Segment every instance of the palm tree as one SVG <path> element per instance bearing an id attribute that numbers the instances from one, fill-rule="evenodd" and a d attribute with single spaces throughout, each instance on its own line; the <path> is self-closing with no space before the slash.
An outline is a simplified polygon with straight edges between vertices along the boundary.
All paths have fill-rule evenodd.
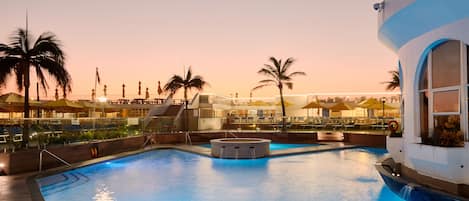
<path id="1" fill-rule="evenodd" d="M 34 68 L 38 81 L 45 91 L 48 87 L 45 75 L 43 71 L 44 70 L 55 80 L 60 87 L 67 91 L 71 92 L 71 78 L 64 66 L 64 53 L 61 48 L 60 42 L 53 33 L 47 32 L 41 34 L 34 43 L 30 37 L 30 35 L 27 30 L 22 29 L 18 29 L 11 38 L 11 41 L 9 45 L 3 44 L 0 43 L 0 85 L 6 86 L 6 80 L 10 75 L 14 75 L 16 78 L 16 84 L 19 91 L 24 91 L 24 118 L 29 118 L 29 98 L 30 76 L 30 68 Z M 23 133 L 23 137 L 24 143 L 27 143 L 28 137 L 29 123 L 25 120 L 25 130 Z"/>
<path id="2" fill-rule="evenodd" d="M 285 124 L 286 118 L 285 105 L 283 95 L 283 89 L 285 84 L 289 89 L 293 89 L 292 77 L 300 75 L 306 75 L 306 73 L 299 71 L 294 72 L 290 73 L 288 72 L 291 66 L 294 62 L 294 59 L 290 57 L 283 64 L 281 58 L 279 61 L 274 57 L 270 57 L 269 60 L 273 64 L 264 64 L 264 67 L 259 70 L 258 74 L 264 75 L 269 78 L 259 81 L 259 85 L 252 89 L 255 90 L 262 88 L 266 86 L 276 86 L 279 90 L 281 102 L 282 112 L 282 130 L 286 130 Z"/>
<path id="3" fill-rule="evenodd" d="M 393 70 L 388 72 L 392 75 L 391 81 L 385 82 L 382 83 L 387 84 L 386 89 L 387 90 L 393 90 L 400 87 L 400 75 L 398 70 Z"/>
<path id="4" fill-rule="evenodd" d="M 208 85 L 209 84 L 205 81 L 204 81 L 202 77 L 198 75 L 193 76 L 192 73 L 191 67 L 190 66 L 184 78 L 178 75 L 173 75 L 169 81 L 165 84 L 164 89 L 166 91 L 173 95 L 180 89 L 182 88 L 184 91 L 184 99 L 186 115 L 185 120 L 186 118 L 186 129 L 188 129 L 187 114 L 188 105 L 188 101 L 187 92 L 194 88 L 198 90 L 202 90 L 204 86 Z"/>

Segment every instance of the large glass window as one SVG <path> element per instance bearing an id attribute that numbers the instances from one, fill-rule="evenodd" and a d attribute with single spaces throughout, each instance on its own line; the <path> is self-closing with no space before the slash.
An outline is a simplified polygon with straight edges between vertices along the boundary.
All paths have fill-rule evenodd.
<path id="1" fill-rule="evenodd" d="M 460 73 L 461 69 L 460 60 L 460 41 L 449 41 L 439 46 L 432 51 L 432 88 L 438 88 L 459 85 L 460 83 Z"/>
<path id="2" fill-rule="evenodd" d="M 419 82 L 419 107 L 420 133 L 423 143 L 441 146 L 464 146 L 463 130 L 467 130 L 467 124 L 461 125 L 462 115 L 467 115 L 468 113 L 461 114 L 461 108 L 467 106 L 466 101 L 462 105 L 460 92 L 467 92 L 467 87 L 461 87 L 462 82 L 467 83 L 467 80 L 461 80 L 461 73 L 466 71 L 467 65 L 462 63 L 461 52 L 461 42 L 452 40 L 440 45 L 431 51 L 423 64 Z M 467 55 L 467 46 L 463 50 Z"/>
<path id="3" fill-rule="evenodd" d="M 459 92 L 458 90 L 454 90 L 452 91 L 448 91 L 434 92 L 433 95 L 434 95 L 433 102 L 433 112 L 436 113 L 452 112 L 459 113 Z"/>

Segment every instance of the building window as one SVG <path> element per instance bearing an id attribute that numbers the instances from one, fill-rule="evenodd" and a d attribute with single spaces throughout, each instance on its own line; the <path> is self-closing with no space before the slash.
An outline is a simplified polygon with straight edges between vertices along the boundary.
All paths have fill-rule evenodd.
<path id="1" fill-rule="evenodd" d="M 420 135 L 422 139 L 422 143 L 440 146 L 464 146 L 464 140 L 463 131 L 467 129 L 467 123 L 461 126 L 461 119 L 466 119 L 462 117 L 467 117 L 469 111 L 464 113 L 461 112 L 463 107 L 467 107 L 467 99 L 462 100 L 461 94 L 467 94 L 467 88 L 461 83 L 467 83 L 467 77 L 461 78 L 462 72 L 467 72 L 467 64 L 461 60 L 461 52 L 467 54 L 467 47 L 459 41 L 451 40 L 441 44 L 432 50 L 428 55 L 423 64 L 418 87 L 419 105 Z"/>

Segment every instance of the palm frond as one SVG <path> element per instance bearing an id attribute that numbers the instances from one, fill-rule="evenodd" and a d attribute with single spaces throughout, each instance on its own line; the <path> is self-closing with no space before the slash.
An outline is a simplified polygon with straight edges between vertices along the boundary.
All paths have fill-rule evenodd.
<path id="1" fill-rule="evenodd" d="M 184 81 L 188 83 L 192 78 L 192 73 L 191 66 L 189 66 L 188 69 L 187 73 L 186 73 Z"/>
<path id="2" fill-rule="evenodd" d="M 202 90 L 205 86 L 210 85 L 205 81 L 204 81 L 202 77 L 197 75 L 198 76 L 194 76 L 194 78 L 190 80 L 189 84 L 188 82 L 187 88 L 195 88 L 199 90 Z"/>
<path id="3" fill-rule="evenodd" d="M 386 90 L 393 90 L 400 87 L 400 78 L 399 71 L 397 70 L 393 70 L 388 72 L 392 75 L 391 80 L 392 81 L 383 82 L 381 83 L 386 84 Z"/>
<path id="4" fill-rule="evenodd" d="M 269 76 L 275 79 L 278 78 L 278 77 L 275 72 L 275 68 L 274 70 L 266 68 L 263 68 L 259 70 L 258 73 L 259 74 L 260 74 L 264 75 Z"/>
<path id="5" fill-rule="evenodd" d="M 58 39 L 57 40 L 55 35 L 49 32 L 45 32 L 47 33 L 44 33 L 39 36 L 30 52 L 30 54 L 32 57 L 40 55 L 46 55 L 50 57 L 54 57 L 55 60 L 59 63 L 64 63 L 65 58 L 64 53 L 61 49 L 61 45 L 59 40 Z"/>
<path id="6" fill-rule="evenodd" d="M 287 89 L 291 89 L 289 90 L 293 89 L 293 83 L 291 82 L 284 82 L 284 84 L 289 88 Z"/>
<path id="7" fill-rule="evenodd" d="M 0 57 L 0 84 L 1 86 L 5 86 L 6 84 L 6 80 L 9 75 L 11 75 L 14 70 L 21 61 L 20 59 L 16 57 L 4 56 L 5 57 Z"/>
<path id="8" fill-rule="evenodd" d="M 275 80 L 271 79 L 267 79 L 259 81 L 260 84 L 270 84 L 268 83 L 276 85 L 279 83 Z"/>
<path id="9" fill-rule="evenodd" d="M 306 74 L 307 73 L 298 71 L 296 72 L 290 73 L 290 74 L 286 76 L 291 77 L 300 76 L 298 75 L 306 76 Z"/>
<path id="10" fill-rule="evenodd" d="M 271 86 L 274 84 L 262 84 L 257 86 L 253 88 L 252 87 L 252 91 L 260 89 L 267 86 Z"/>
<path id="11" fill-rule="evenodd" d="M 22 91 L 24 86 L 24 82 L 23 78 L 24 74 L 23 69 L 21 66 L 22 66 L 22 63 L 19 63 L 14 70 L 14 72 L 16 79 L 16 83 L 18 91 Z"/>
<path id="12" fill-rule="evenodd" d="M 281 68 L 281 74 L 285 74 L 293 63 L 294 63 L 295 60 L 294 59 L 290 57 L 290 58 L 287 59 Z"/>

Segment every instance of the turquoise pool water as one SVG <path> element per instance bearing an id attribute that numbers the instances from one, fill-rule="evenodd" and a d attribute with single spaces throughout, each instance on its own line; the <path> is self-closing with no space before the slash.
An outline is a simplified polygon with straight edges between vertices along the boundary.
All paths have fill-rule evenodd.
<path id="1" fill-rule="evenodd" d="M 309 147 L 316 146 L 320 146 L 320 144 L 291 144 L 275 143 L 271 143 L 270 146 L 270 150 L 272 151 L 276 150 L 280 150 L 294 148 Z M 208 148 L 211 148 L 211 144 L 201 144 L 203 145 L 198 145 L 200 146 Z"/>
<path id="2" fill-rule="evenodd" d="M 282 157 L 242 160 L 216 159 L 174 150 L 157 150 L 73 170 L 36 180 L 46 201 L 57 201 L 61 200 L 74 201 L 90 200 L 111 201 L 184 201 L 188 200 L 199 201 L 295 201 L 311 200 L 332 201 L 394 201 L 401 200 L 384 185 L 373 165 L 378 158 L 384 154 L 384 150 L 378 149 L 359 149 L 305 154 Z"/>

